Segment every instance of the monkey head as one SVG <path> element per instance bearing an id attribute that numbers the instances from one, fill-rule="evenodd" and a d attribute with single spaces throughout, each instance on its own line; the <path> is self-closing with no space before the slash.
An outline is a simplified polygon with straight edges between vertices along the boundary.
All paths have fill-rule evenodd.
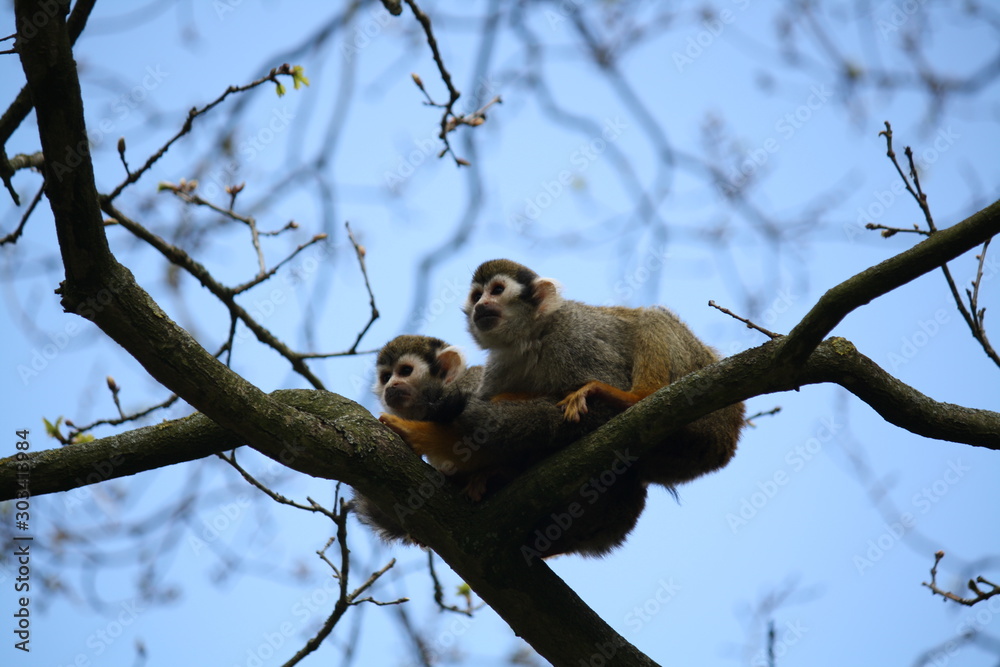
<path id="1" fill-rule="evenodd" d="M 478 267 L 473 276 L 468 298 L 463 307 L 469 331 L 483 349 L 496 349 L 517 345 L 526 340 L 538 340 L 538 331 L 543 325 L 545 316 L 553 312 L 563 304 L 559 284 L 551 279 L 541 277 L 529 268 L 510 260 L 498 259 L 485 262 Z"/>
<path id="2" fill-rule="evenodd" d="M 424 420 L 432 417 L 431 412 L 439 408 L 439 404 L 446 387 L 459 378 L 466 370 L 464 357 L 459 349 L 439 339 L 425 336 L 404 335 L 396 337 L 381 349 L 376 360 L 376 377 L 373 390 L 387 412 L 405 419 Z"/>

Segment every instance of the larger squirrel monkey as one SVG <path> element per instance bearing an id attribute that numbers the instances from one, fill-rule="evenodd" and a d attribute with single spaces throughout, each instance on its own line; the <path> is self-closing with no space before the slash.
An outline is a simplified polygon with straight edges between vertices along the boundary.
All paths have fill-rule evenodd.
<path id="1" fill-rule="evenodd" d="M 470 333 L 489 353 L 480 390 L 481 395 L 545 396 L 560 399 L 567 420 L 576 421 L 597 401 L 625 409 L 673 381 L 718 360 L 716 353 L 702 342 L 674 314 L 664 308 L 635 308 L 594 306 L 562 298 L 558 284 L 513 261 L 502 259 L 485 262 L 476 269 L 464 308 Z M 737 403 L 703 417 L 677 430 L 639 462 L 641 479 L 671 487 L 724 466 L 732 458 L 744 421 L 743 403 Z"/>

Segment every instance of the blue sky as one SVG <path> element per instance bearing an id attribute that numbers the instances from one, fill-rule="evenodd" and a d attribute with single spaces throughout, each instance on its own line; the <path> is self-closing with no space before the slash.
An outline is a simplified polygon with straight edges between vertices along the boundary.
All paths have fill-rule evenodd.
<path id="1" fill-rule="evenodd" d="M 780 221 L 802 221 L 776 250 L 691 169 L 666 170 L 641 116 L 593 66 L 581 65 L 573 28 L 555 4 L 532 12 L 528 23 L 549 48 L 542 72 L 558 105 L 592 124 L 553 123 L 528 87 L 523 47 L 504 31 L 485 80 L 473 80 L 478 8 L 429 3 L 444 57 L 466 99 L 478 88 L 504 97 L 476 133 L 474 157 L 458 132 L 452 144 L 481 167 L 485 205 L 464 246 L 437 264 L 418 302 L 416 262 L 455 232 L 468 204 L 468 173 L 436 157 L 438 112 L 425 106 L 409 75 L 416 71 L 437 99 L 443 90 L 424 42 L 412 39 L 410 15 L 390 20 L 369 5 L 326 50 L 289 59 L 305 66 L 312 85 L 278 99 L 269 83 L 248 95 L 231 156 L 217 155 L 210 139 L 236 101 L 226 102 L 121 199 L 120 206 L 166 237 L 208 219 L 155 192 L 157 182 L 192 178 L 195 161 L 211 155 L 201 187 L 244 181 L 262 228 L 275 230 L 294 218 L 301 230 L 263 242 L 271 264 L 319 231 L 332 234 L 329 251 L 310 250 L 242 301 L 290 345 L 329 352 L 348 348 L 368 318 L 368 297 L 341 224 L 347 220 L 366 249 L 368 270 L 381 316 L 360 346 L 370 350 L 402 331 L 440 336 L 480 359 L 459 310 L 472 269 L 485 259 L 506 255 L 562 282 L 566 296 L 591 303 L 666 304 L 726 355 L 759 344 L 763 338 L 705 304 L 712 299 L 777 332 L 787 332 L 827 288 L 915 243 L 907 234 L 885 239 L 859 228 L 861 213 L 885 225 L 909 226 L 922 220 L 916 205 L 901 193 L 878 131 L 891 120 L 898 152 L 909 143 L 923 162 L 921 177 L 939 226 L 949 226 L 998 196 L 997 84 L 928 116 L 925 96 L 914 92 L 849 94 L 827 68 L 782 66 L 769 5 L 736 1 L 718 4 L 715 23 L 688 5 L 675 23 L 628 52 L 617 65 L 678 155 L 705 153 L 705 128 L 719 121 L 739 143 L 727 174 L 761 179 L 752 201 Z M 603 561 L 561 557 L 551 565 L 606 621 L 654 659 L 673 664 L 760 665 L 764 619 L 776 622 L 779 665 L 904 665 L 968 627 L 1000 635 L 999 603 L 967 609 L 943 603 L 921 587 L 939 547 L 947 552 L 938 581 L 957 590 L 969 575 L 999 576 L 993 558 L 1000 548 L 992 517 L 1000 501 L 995 454 L 902 432 L 838 387 L 816 386 L 750 401 L 749 412 L 783 408 L 747 430 L 731 465 L 682 489 L 679 504 L 657 489 L 628 544 Z M 289 658 L 329 613 L 331 578 L 314 554 L 332 533 L 329 522 L 265 502 L 221 461 L 207 460 L 33 501 L 38 537 L 67 555 L 99 545 L 111 555 L 94 577 L 67 566 L 61 573 L 76 594 L 38 600 L 28 661 L 5 641 L 0 650 L 5 665 L 133 664 L 137 641 L 148 651 L 148 664 L 278 665 Z M 149 11 L 121 2 L 99 3 L 77 50 L 100 189 L 107 192 L 124 177 L 114 142 L 125 135 L 133 168 L 176 131 L 189 107 L 209 102 L 228 85 L 247 83 L 325 19 L 311 3 L 219 2 Z M 2 248 L 7 430 L 30 427 L 35 450 L 56 445 L 43 437 L 41 418 L 64 416 L 81 423 L 115 414 L 103 377 L 116 378 L 127 410 L 166 398 L 136 363 L 87 323 L 61 312 L 53 290 L 61 278 L 50 214 L 41 210 L 15 248 Z M 852 313 L 835 331 L 903 381 L 938 400 L 998 410 L 997 370 L 977 348 L 936 271 Z M 436 611 L 422 551 L 375 544 L 362 526 L 351 524 L 354 583 L 395 557 L 399 563 L 373 591 L 379 600 L 409 596 L 408 616 L 437 653 L 468 665 L 503 664 L 519 642 L 488 608 L 469 619 Z M 928 46 L 936 67 L 958 74 L 993 56 L 996 40 L 985 26 L 932 3 L 873 3 L 862 17 L 834 12 L 825 17 L 840 49 L 869 64 L 876 56 L 890 69 L 905 69 L 893 48 L 909 26 L 928 21 L 935 29 Z M 226 334 L 224 310 L 188 279 L 174 292 L 159 257 L 116 228 L 107 229 L 112 249 L 170 314 L 213 349 Z M 166 554 L 158 583 L 177 594 L 161 605 L 136 602 L 140 567 L 112 565 L 134 545 L 117 531 L 150 517 L 192 486 L 203 491 L 195 522 L 156 532 L 139 550 Z M 357 664 L 410 664 L 394 608 L 369 606 L 352 611 L 312 662 L 336 660 L 345 643 L 357 642 Z M 256 263 L 244 228 L 217 226 L 191 250 L 219 278 L 233 285 L 250 278 Z M 303 173 L 264 203 L 259 200 L 297 158 L 323 152 L 328 119 L 340 112 L 345 125 L 321 173 L 335 186 L 330 212 L 315 197 L 315 174 Z M 282 359 L 241 335 L 232 366 L 265 390 L 303 385 Z M 370 356 L 313 363 L 328 388 L 373 408 Z M 333 484 L 277 470 L 249 451 L 240 460 L 289 497 L 333 502 Z M 621 172 L 622 155 L 657 205 L 653 222 L 643 221 Z M 943 655 L 937 664 L 979 666 L 997 661 L 972 645 Z M 51 526 L 61 521 L 87 528 L 90 544 L 53 544 Z M 989 322 L 997 308 L 996 259 L 990 259 L 980 296 Z M 30 119 L 11 141 L 7 154 L 37 149 L 37 135 Z M 8 100 L 24 80 L 15 59 L 0 61 Z M 50 344 L 59 348 L 33 376 L 19 371 Z M 961 286 L 976 274 L 971 253 L 952 265 Z M 14 183 L 25 200 L 39 187 L 38 176 L 19 172 Z M 3 610 L 14 606 L 9 565 L 0 571 Z M 703 240 L 718 232 L 732 241 L 724 250 Z M 459 580 L 439 562 L 449 594 Z M 6 204 L 5 233 L 21 212 Z M 801 213 L 820 199 L 825 207 L 812 219 Z M 230 551 L 246 557 L 239 568 L 223 558 Z M 640 3 L 633 11 L 651 17 L 656 6 Z M 802 56 L 819 63 L 819 47 Z M 869 494 L 884 488 L 881 507 Z"/>

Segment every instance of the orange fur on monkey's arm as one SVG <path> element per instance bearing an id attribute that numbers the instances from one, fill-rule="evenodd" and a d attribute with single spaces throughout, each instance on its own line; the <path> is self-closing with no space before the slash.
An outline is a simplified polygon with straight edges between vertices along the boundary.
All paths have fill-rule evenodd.
<path id="1" fill-rule="evenodd" d="M 579 422 L 582 414 L 588 413 L 587 397 L 598 397 L 610 404 L 624 410 L 653 393 L 657 389 L 636 389 L 632 391 L 625 391 L 600 381 L 591 381 L 568 395 L 556 405 L 563 408 L 566 421 Z"/>
<path id="2" fill-rule="evenodd" d="M 461 431 L 454 425 L 428 421 L 408 420 L 388 414 L 382 414 L 379 420 L 401 437 L 418 455 L 426 456 L 429 463 L 446 474 L 469 471 L 475 468 L 472 458 L 462 446 L 463 438 Z"/>

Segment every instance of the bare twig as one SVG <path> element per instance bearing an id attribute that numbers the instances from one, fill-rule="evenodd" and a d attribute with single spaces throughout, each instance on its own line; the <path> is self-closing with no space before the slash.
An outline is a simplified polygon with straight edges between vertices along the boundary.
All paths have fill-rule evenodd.
<path id="1" fill-rule="evenodd" d="M 253 279 L 240 285 L 232 287 L 234 294 L 239 294 L 263 282 L 271 277 L 286 264 L 296 257 L 299 253 L 311 246 L 328 238 L 326 234 L 318 234 L 305 243 L 297 246 L 291 253 L 269 270 L 261 273 Z"/>
<path id="2" fill-rule="evenodd" d="M 215 100 L 200 108 L 195 107 L 190 110 L 180 130 L 172 137 L 136 171 L 129 173 L 127 178 L 121 183 L 106 197 L 110 203 L 128 186 L 134 183 L 160 159 L 169 149 L 176 142 L 191 131 L 195 119 L 207 113 L 226 99 L 230 94 L 244 92 L 257 87 L 269 81 L 281 86 L 278 77 L 283 75 L 294 77 L 293 67 L 286 63 L 277 68 L 273 68 L 268 74 L 261 78 L 242 86 L 230 86 Z"/>
<path id="3" fill-rule="evenodd" d="M 112 394 L 113 401 L 118 411 L 120 418 L 124 419 L 125 415 L 120 403 L 119 398 L 120 387 L 116 382 L 113 377 L 109 375 L 106 378 L 106 383 Z"/>
<path id="4" fill-rule="evenodd" d="M 432 580 L 434 592 L 434 599 L 441 610 L 453 612 L 471 617 L 477 609 L 481 608 L 482 605 L 475 606 L 472 602 L 471 591 L 462 592 L 466 599 L 466 608 L 463 609 L 457 606 L 445 604 L 444 599 L 444 594 L 442 586 L 434 568 L 434 553 L 428 549 L 428 569 Z"/>
<path id="5" fill-rule="evenodd" d="M 979 290 L 983 276 L 983 271 L 986 255 L 991 239 L 985 242 L 981 253 L 977 256 L 978 262 L 977 274 L 973 284 L 973 290 L 966 290 L 972 312 L 977 326 L 982 327 L 985 312 L 985 308 L 979 309 L 978 302 Z"/>
<path id="6" fill-rule="evenodd" d="M 752 425 L 752 421 L 755 419 L 766 416 L 772 416 L 776 415 L 781 412 L 782 408 L 779 406 L 777 406 L 767 411 L 760 411 L 749 416 L 745 417 L 745 421 L 750 425 Z"/>
<path id="7" fill-rule="evenodd" d="M 913 181 L 912 185 L 898 162 L 892 143 L 893 133 L 889 122 L 885 121 L 885 129 L 878 134 L 886 138 L 887 154 L 908 191 L 921 208 L 928 228 L 927 232 L 920 232 L 929 237 L 938 231 L 934 222 L 929 206 L 926 195 L 922 190 L 919 180 L 919 174 L 913 158 L 913 152 L 909 146 L 905 147 L 904 152 L 908 160 L 909 174 Z M 980 343 L 988 357 L 1000 367 L 1000 355 L 993 348 L 982 325 L 982 318 L 976 311 L 978 299 L 972 305 L 972 313 L 967 309 L 949 268 L 946 262 L 941 267 L 958 309 L 971 331 L 974 338 Z M 975 285 L 977 296 L 986 249 L 989 243 L 988 239 L 980 256 L 980 266 Z M 874 229 L 879 228 L 888 229 L 868 222 L 865 228 Z M 894 229 L 889 233 L 883 232 L 883 237 L 888 237 L 903 229 Z"/>
<path id="8" fill-rule="evenodd" d="M 159 191 L 169 191 L 186 203 L 203 206 L 233 220 L 243 223 L 250 229 L 252 243 L 257 256 L 259 269 L 258 276 L 263 275 L 266 271 L 266 265 L 259 240 L 259 233 L 255 217 L 242 215 L 233 210 L 232 205 L 235 201 L 235 194 L 230 191 L 231 203 L 228 209 L 215 204 L 194 193 L 197 186 L 197 181 L 186 181 L 182 180 L 179 186 L 167 183 L 160 183 Z"/>
<path id="9" fill-rule="evenodd" d="M 396 564 L 394 558 L 381 569 L 371 574 L 368 579 L 353 591 L 348 593 L 348 579 L 350 564 L 350 551 L 347 546 L 347 533 L 346 529 L 348 512 L 346 500 L 340 499 L 338 511 L 330 516 L 337 525 L 337 532 L 317 554 L 321 560 L 329 565 L 339 583 L 340 595 L 334 606 L 333 610 L 320 629 L 283 667 L 292 667 L 318 648 L 350 607 L 366 602 L 370 602 L 379 606 L 397 605 L 408 601 L 407 597 L 387 602 L 377 601 L 370 597 L 360 598 L 361 594 L 369 588 L 384 574 Z M 334 541 L 340 544 L 341 563 L 339 568 L 334 565 L 326 555 L 326 551 L 333 545 Z"/>
<path id="10" fill-rule="evenodd" d="M 354 343 L 346 354 L 355 354 L 358 345 L 368 330 L 380 315 L 375 303 L 375 298 L 370 283 L 365 263 L 366 249 L 357 242 L 350 227 L 349 222 L 345 222 L 348 236 L 355 250 L 368 293 L 370 302 L 371 314 L 369 321 L 363 328 L 358 335 Z"/>
<path id="11" fill-rule="evenodd" d="M 935 562 L 931 569 L 931 582 L 922 582 L 923 586 L 928 587 L 932 593 L 966 606 L 972 606 L 1000 594 L 1000 586 L 987 580 L 982 575 L 968 581 L 968 587 L 975 595 L 969 598 L 963 598 L 956 594 L 939 588 L 936 583 L 937 567 L 945 555 L 944 551 L 937 551 L 935 555 Z M 983 590 L 980 585 L 988 586 L 989 590 Z"/>
<path id="12" fill-rule="evenodd" d="M 290 362 L 293 369 L 305 378 L 317 389 L 324 389 L 323 383 L 308 367 L 304 362 L 307 357 L 292 350 L 269 330 L 262 325 L 235 301 L 236 291 L 219 283 L 203 265 L 196 261 L 183 250 L 167 242 L 118 210 L 107 197 L 100 197 L 103 210 L 125 228 L 160 252 L 167 260 L 188 272 L 194 277 L 228 308 L 232 316 L 243 322 L 255 335 L 259 341 L 275 350 Z"/>
<path id="13" fill-rule="evenodd" d="M 732 317 L 744 323 L 749 328 L 757 330 L 772 339 L 780 338 L 783 334 L 778 334 L 770 331 L 759 326 L 749 320 L 739 316 L 727 309 L 716 304 L 713 299 L 708 302 L 708 306 L 715 308 Z"/>
<path id="14" fill-rule="evenodd" d="M 158 410 L 165 409 L 174 404 L 178 399 L 177 394 L 172 394 L 167 399 L 160 403 L 156 404 L 138 412 L 127 415 L 121 414 L 121 409 L 119 405 L 120 418 L 114 419 L 101 419 L 81 427 L 77 427 L 67 419 L 66 425 L 73 428 L 69 436 L 71 440 L 78 435 L 91 430 L 98 426 L 103 425 L 117 426 L 129 422 L 138 420 Z"/>
<path id="15" fill-rule="evenodd" d="M 261 482 L 239 465 L 236 459 L 236 450 L 232 450 L 229 454 L 220 453 L 216 455 L 235 469 L 245 480 L 277 503 L 287 505 L 298 509 L 322 514 L 336 521 L 337 517 L 334 512 L 308 498 L 311 504 L 307 505 L 292 500 L 274 491 Z"/>
<path id="16" fill-rule="evenodd" d="M 40 200 L 44 191 L 44 184 L 38 191 L 22 216 L 17 228 L 12 232 L 0 240 L 0 246 L 9 243 L 15 243 L 22 233 L 27 221 L 33 212 Z"/>
<path id="17" fill-rule="evenodd" d="M 439 158 L 450 153 L 458 166 L 470 166 L 468 161 L 456 155 L 449 141 L 448 134 L 460 125 L 479 126 L 485 121 L 485 112 L 487 108 L 502 101 L 498 95 L 478 110 L 468 115 L 455 114 L 454 106 L 461 94 L 454 86 L 451 76 L 444 63 L 433 32 L 430 19 L 419 7 L 414 0 L 406 0 L 406 4 L 410 7 L 424 31 L 435 62 L 449 94 L 448 101 L 444 104 L 435 102 L 425 88 L 419 75 L 413 74 L 413 80 L 426 97 L 428 105 L 443 109 L 440 127 L 439 137 L 445 145 L 439 154 Z"/>
<path id="18" fill-rule="evenodd" d="M 933 232 L 920 229 L 918 225 L 914 224 L 913 228 L 897 228 L 869 222 L 870 223 L 866 223 L 865 228 L 871 230 L 882 230 L 882 238 L 889 238 L 898 233 L 913 233 L 926 236 L 928 236 Z"/>

